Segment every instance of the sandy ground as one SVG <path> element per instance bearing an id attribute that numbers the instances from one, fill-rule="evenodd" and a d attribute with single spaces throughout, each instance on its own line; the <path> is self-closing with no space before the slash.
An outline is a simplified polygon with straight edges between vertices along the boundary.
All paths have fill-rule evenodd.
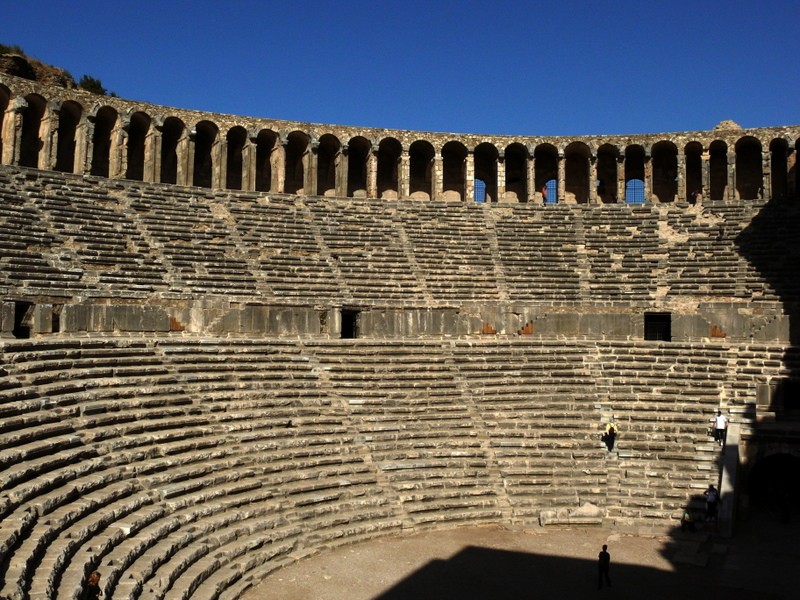
<path id="1" fill-rule="evenodd" d="M 800 597 L 790 586 L 800 563 L 800 549 L 794 544 L 800 531 L 800 523 L 781 524 L 768 518 L 742 525 L 733 539 L 723 540 L 711 532 L 679 533 L 670 536 L 638 537 L 598 528 L 570 528 L 524 531 L 490 527 L 472 527 L 386 538 L 331 550 L 276 571 L 244 596 L 245 600 L 457 600 L 566 599 L 599 598 L 665 600 L 723 598 L 727 600 L 793 600 Z M 597 554 L 605 543 L 612 557 L 611 576 L 612 588 L 597 589 Z"/>

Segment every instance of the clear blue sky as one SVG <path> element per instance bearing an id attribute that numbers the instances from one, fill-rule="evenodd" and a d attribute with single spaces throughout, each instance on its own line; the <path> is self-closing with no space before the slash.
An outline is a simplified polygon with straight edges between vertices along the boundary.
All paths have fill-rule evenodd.
<path id="1" fill-rule="evenodd" d="M 20 45 L 29 55 L 69 70 L 76 79 L 88 73 L 121 97 L 190 109 L 311 122 L 449 132 L 540 135 L 631 134 L 711 129 L 722 119 L 733 119 L 745 128 L 800 124 L 800 0 L 685 0 L 650 2 L 643 0 L 458 1 L 414 0 L 383 2 L 379 0 L 211 1 L 46 0 L 34 3 L 8 1 L 0 10 L 0 43 Z"/>

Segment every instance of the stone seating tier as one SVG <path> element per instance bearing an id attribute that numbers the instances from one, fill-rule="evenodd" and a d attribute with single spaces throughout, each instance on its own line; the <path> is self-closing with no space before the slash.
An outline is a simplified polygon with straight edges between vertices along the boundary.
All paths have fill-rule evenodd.
<path id="1" fill-rule="evenodd" d="M 2 166 L 0 188 L 0 282 L 22 296 L 82 295 L 136 298 L 169 294 L 222 296 L 271 302 L 335 303 L 351 302 L 379 306 L 398 302 L 418 306 L 489 301 L 651 302 L 667 289 L 672 296 L 726 300 L 750 297 L 778 300 L 777 280 L 781 299 L 800 292 L 793 283 L 794 260 L 755 268 L 740 253 L 744 242 L 751 253 L 774 251 L 774 241 L 746 229 L 763 205 L 758 202 L 740 203 L 706 202 L 700 207 L 669 205 L 536 206 L 531 204 L 489 206 L 443 202 L 384 201 L 268 195 L 108 180 Z M 781 210 L 764 217 L 760 231 L 780 230 Z"/>
<path id="2" fill-rule="evenodd" d="M 531 524 L 566 522 L 581 505 L 596 505 L 604 516 L 589 518 L 628 527 L 664 527 L 716 476 L 718 449 L 706 436 L 707 423 L 729 386 L 752 385 L 749 370 L 780 370 L 780 361 L 763 360 L 770 347 L 737 346 L 513 339 L 391 342 L 255 340 L 246 338 L 134 337 L 4 342 L 2 399 L 4 447 L 0 455 L 0 545 L 2 556 L 0 594 L 75 598 L 86 571 L 99 567 L 109 596 L 124 597 L 216 597 L 223 588 L 243 589 L 273 569 L 314 552 L 393 531 L 442 527 L 474 522 Z M 621 426 L 618 450 L 610 455 L 598 439 L 602 423 L 613 416 Z M 724 375 L 730 360 L 741 362 L 743 384 Z"/>

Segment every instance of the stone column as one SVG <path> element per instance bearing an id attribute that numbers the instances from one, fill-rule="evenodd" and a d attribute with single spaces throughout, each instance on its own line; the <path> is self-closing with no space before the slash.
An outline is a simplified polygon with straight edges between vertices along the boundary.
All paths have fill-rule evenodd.
<path id="1" fill-rule="evenodd" d="M 305 174 L 304 191 L 304 196 L 312 196 L 317 195 L 317 182 L 318 156 L 319 140 L 313 139 L 303 158 Z"/>
<path id="2" fill-rule="evenodd" d="M 435 152 L 432 160 L 433 162 L 433 166 L 432 197 L 433 200 L 443 200 L 443 160 L 440 152 Z"/>
<path id="3" fill-rule="evenodd" d="M 566 192 L 566 163 L 563 151 L 559 151 L 557 156 L 558 164 L 557 196 L 556 201 L 557 204 L 561 204 L 565 202 L 566 198 L 565 196 Z"/>
<path id="4" fill-rule="evenodd" d="M 504 151 L 500 150 L 498 155 L 496 172 L 497 174 L 497 197 L 496 199 L 498 202 L 506 200 L 506 169 Z"/>
<path id="5" fill-rule="evenodd" d="M 765 199 L 772 199 L 772 153 L 768 151 L 766 152 L 762 151 L 762 184 L 760 190 L 760 198 Z"/>
<path id="6" fill-rule="evenodd" d="M 407 199 L 410 197 L 410 156 L 407 148 L 403 148 L 400 160 L 399 180 L 398 185 L 400 198 Z"/>
<path id="7" fill-rule="evenodd" d="M 599 203 L 597 185 L 598 176 L 597 169 L 597 155 L 591 155 L 589 159 L 589 203 L 594 205 Z"/>
<path id="8" fill-rule="evenodd" d="M 378 155 L 379 149 L 374 147 L 368 155 L 367 166 L 367 196 L 371 198 L 377 198 L 378 194 L 377 189 L 377 173 Z"/>
<path id="9" fill-rule="evenodd" d="M 336 174 L 335 175 L 335 193 L 337 197 L 347 197 L 348 193 L 349 147 L 347 144 L 342 144 L 341 150 L 337 155 L 335 161 Z"/>
<path id="10" fill-rule="evenodd" d="M 657 201 L 652 192 L 653 172 L 652 157 L 649 151 L 646 150 L 644 158 L 644 166 L 643 199 L 644 203 L 652 203 Z"/>
<path id="11" fill-rule="evenodd" d="M 42 146 L 38 159 L 39 168 L 46 170 L 54 170 L 56 165 L 59 133 L 58 129 L 60 114 L 60 103 L 50 101 L 46 105 L 45 110 L 40 125 L 40 137 L 42 141 Z"/>
<path id="12" fill-rule="evenodd" d="M 17 97 L 14 101 L 10 103 L 4 115 L 2 131 L 3 147 L 2 157 L 0 157 L 0 163 L 10 165 L 19 163 L 21 137 L 22 117 L 22 113 L 27 106 L 27 102 L 23 98 Z"/>
<path id="13" fill-rule="evenodd" d="M 211 189 L 223 189 L 227 187 L 228 153 L 228 142 L 226 138 L 222 137 L 218 132 L 215 139 L 212 143 L 211 152 L 212 171 L 211 176 Z"/>
<path id="14" fill-rule="evenodd" d="M 275 147 L 271 150 L 269 155 L 271 176 L 270 191 L 278 193 L 285 193 L 286 163 L 286 140 L 276 144 Z"/>
<path id="15" fill-rule="evenodd" d="M 535 175 L 535 157 L 530 153 L 527 162 L 528 201 L 538 205 L 542 204 L 542 199 L 536 188 Z"/>
<path id="16" fill-rule="evenodd" d="M 677 181 L 676 200 L 679 202 L 687 202 L 686 177 L 686 158 L 685 154 L 677 154 Z"/>
<path id="17" fill-rule="evenodd" d="M 127 132 L 118 116 L 111 131 L 110 139 L 109 158 L 109 177 L 115 179 L 124 178 L 127 165 L 127 143 L 128 137 Z"/>
<path id="18" fill-rule="evenodd" d="M 94 133 L 96 125 L 96 116 L 86 116 L 85 137 L 85 152 L 82 158 L 83 162 L 80 173 L 89 174 L 91 171 L 93 155 L 94 137 Z"/>
<path id="19" fill-rule="evenodd" d="M 736 156 L 735 152 L 729 152 L 727 155 L 727 194 L 724 195 L 728 201 L 733 201 L 736 197 L 736 170 L 735 166 L 736 162 Z"/>
<path id="20" fill-rule="evenodd" d="M 464 202 L 474 201 L 475 197 L 475 177 L 474 154 L 474 150 L 471 149 L 467 151 L 467 155 L 465 159 L 465 182 L 464 193 L 465 197 Z"/>
<path id="21" fill-rule="evenodd" d="M 626 158 L 623 150 L 618 157 L 617 178 L 617 190 L 616 199 L 617 203 L 626 203 L 626 193 L 625 162 Z"/>
<path id="22" fill-rule="evenodd" d="M 185 129 L 176 147 L 177 161 L 177 169 L 176 180 L 178 185 L 188 186 L 193 184 L 194 158 L 194 144 L 195 130 L 188 131 Z"/>
<path id="23" fill-rule="evenodd" d="M 245 191 L 255 191 L 256 187 L 256 166 L 257 144 L 257 137 L 248 135 L 245 140 L 245 144 L 242 151 L 242 168 L 243 174 L 242 189 Z"/>
<path id="24" fill-rule="evenodd" d="M 710 181 L 710 153 L 708 150 L 704 150 L 701 156 L 702 178 L 702 197 L 705 199 L 710 197 L 711 186 Z"/>
<path id="25" fill-rule="evenodd" d="M 160 160 L 161 154 L 160 150 L 161 144 L 161 133 L 152 122 L 144 139 L 144 153 L 143 180 L 146 182 L 157 182 L 160 172 Z"/>

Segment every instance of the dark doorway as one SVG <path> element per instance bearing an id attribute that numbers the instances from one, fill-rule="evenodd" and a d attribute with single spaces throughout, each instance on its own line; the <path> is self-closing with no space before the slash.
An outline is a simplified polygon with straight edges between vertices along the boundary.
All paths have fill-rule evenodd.
<path id="1" fill-rule="evenodd" d="M 14 320 L 14 325 L 13 334 L 15 338 L 22 339 L 30 338 L 31 332 L 31 328 L 33 317 L 33 303 L 20 301 L 15 303 Z"/>
<path id="2" fill-rule="evenodd" d="M 782 453 L 772 455 L 764 458 L 755 463 L 748 476 L 747 489 L 752 508 L 771 511 L 779 511 L 784 519 L 800 508 L 800 457 Z"/>
<path id="3" fill-rule="evenodd" d="M 671 341 L 671 313 L 645 313 L 644 318 L 644 339 L 651 341 Z"/>
<path id="4" fill-rule="evenodd" d="M 358 318 L 360 313 L 358 310 L 348 309 L 342 309 L 341 316 L 341 339 L 354 339 L 358 337 Z"/>

